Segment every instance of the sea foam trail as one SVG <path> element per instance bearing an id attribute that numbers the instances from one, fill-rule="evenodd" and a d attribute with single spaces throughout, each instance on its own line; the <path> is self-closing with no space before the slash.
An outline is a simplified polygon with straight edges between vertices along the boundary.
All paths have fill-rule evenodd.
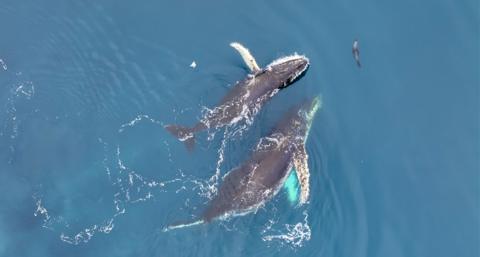
<path id="1" fill-rule="evenodd" d="M 122 153 L 120 145 L 110 146 L 103 138 L 98 138 L 99 143 L 103 149 L 105 155 L 102 164 L 106 174 L 107 180 L 116 190 L 112 198 L 114 208 L 110 217 L 103 218 L 99 223 L 89 225 L 75 232 L 69 228 L 74 225 L 61 216 L 55 216 L 44 202 L 42 197 L 38 192 L 33 196 L 36 206 L 34 216 L 42 218 L 42 227 L 59 232 L 60 240 L 66 243 L 76 245 L 83 243 L 88 243 L 97 233 L 109 234 L 115 227 L 115 221 L 118 216 L 126 214 L 128 209 L 137 203 L 144 202 L 154 199 L 157 194 L 167 192 L 166 187 L 170 184 L 181 182 L 184 176 L 181 172 L 177 177 L 166 180 L 160 180 L 147 178 L 129 167 L 121 157 Z M 139 115 L 132 120 L 120 126 L 117 133 L 120 135 L 141 122 L 145 121 L 157 125 L 161 126 L 160 122 L 146 115 Z M 163 143 L 168 149 L 168 156 L 171 163 L 172 161 L 168 143 Z"/>
<path id="2" fill-rule="evenodd" d="M 284 231 L 276 231 L 277 234 L 264 235 L 262 238 L 263 241 L 278 241 L 283 244 L 284 243 L 296 248 L 298 247 L 302 247 L 307 240 L 308 242 L 311 238 L 311 229 L 308 223 L 308 214 L 305 210 L 303 213 L 304 217 L 304 220 L 295 224 L 285 224 Z M 268 233 L 272 226 L 272 224 L 263 232 Z"/>

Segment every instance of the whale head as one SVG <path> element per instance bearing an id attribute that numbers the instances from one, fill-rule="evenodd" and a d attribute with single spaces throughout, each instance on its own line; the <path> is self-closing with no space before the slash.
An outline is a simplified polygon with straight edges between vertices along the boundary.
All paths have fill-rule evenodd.
<path id="1" fill-rule="evenodd" d="M 276 60 L 271 63 L 267 66 L 265 70 L 278 84 L 280 88 L 284 88 L 288 86 L 297 80 L 303 75 L 304 75 L 309 66 L 309 59 L 302 55 L 294 54 L 294 55 L 283 57 Z"/>

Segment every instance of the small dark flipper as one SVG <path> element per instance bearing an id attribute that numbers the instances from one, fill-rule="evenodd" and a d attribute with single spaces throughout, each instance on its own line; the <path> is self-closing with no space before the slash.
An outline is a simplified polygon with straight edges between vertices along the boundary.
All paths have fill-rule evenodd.
<path id="1" fill-rule="evenodd" d="M 184 142 L 185 146 L 186 146 L 187 150 L 192 151 L 195 145 L 195 138 L 194 134 L 193 129 L 176 125 L 166 125 L 165 128 L 168 131 L 173 135 L 179 139 L 180 141 Z"/>

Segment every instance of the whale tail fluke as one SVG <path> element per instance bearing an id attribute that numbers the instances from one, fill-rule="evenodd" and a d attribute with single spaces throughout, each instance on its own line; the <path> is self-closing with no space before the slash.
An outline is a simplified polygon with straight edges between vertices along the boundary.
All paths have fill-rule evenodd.
<path id="1" fill-rule="evenodd" d="M 195 145 L 195 142 L 194 129 L 177 125 L 166 125 L 165 128 L 168 131 L 173 135 L 179 139 L 180 141 L 184 142 L 185 146 L 186 146 L 187 150 L 192 151 Z"/>
<path id="2" fill-rule="evenodd" d="M 204 223 L 206 222 L 202 219 L 198 220 L 197 220 L 190 222 L 185 223 L 179 222 L 174 223 L 162 229 L 163 232 L 166 232 L 177 229 L 190 227 L 192 226 L 199 225 Z"/>

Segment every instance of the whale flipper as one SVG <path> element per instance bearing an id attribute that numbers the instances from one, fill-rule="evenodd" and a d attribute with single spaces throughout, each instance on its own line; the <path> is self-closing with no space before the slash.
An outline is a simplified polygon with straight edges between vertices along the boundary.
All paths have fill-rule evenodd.
<path id="1" fill-rule="evenodd" d="M 306 145 L 302 144 L 298 147 L 294 153 L 293 160 L 298 180 L 300 184 L 300 197 L 299 204 L 301 205 L 306 203 L 308 199 L 309 195 L 309 180 L 310 174 L 308 166 L 308 156 L 306 152 L 305 146 Z"/>
<path id="2" fill-rule="evenodd" d="M 246 64 L 253 73 L 255 73 L 261 70 L 258 65 L 255 59 L 251 54 L 249 51 L 249 50 L 239 43 L 235 42 L 233 42 L 229 45 L 239 52 L 243 59 Z"/>
<path id="3" fill-rule="evenodd" d="M 195 143 L 194 129 L 192 128 L 184 127 L 176 125 L 166 125 L 165 128 L 168 131 L 177 138 L 184 143 L 186 147 L 189 151 L 193 150 Z"/>

